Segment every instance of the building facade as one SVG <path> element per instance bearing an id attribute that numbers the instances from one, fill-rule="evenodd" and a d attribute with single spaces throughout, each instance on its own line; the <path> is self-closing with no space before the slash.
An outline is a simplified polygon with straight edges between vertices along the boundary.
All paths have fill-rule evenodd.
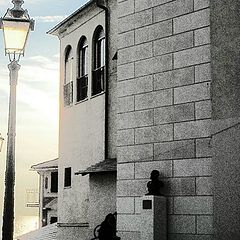
<path id="1" fill-rule="evenodd" d="M 238 239 L 240 235 L 239 218 L 239 144 L 239 54 L 239 4 L 237 0 L 230 1 L 204 0 L 123 0 L 96 1 L 92 0 L 48 32 L 59 37 L 61 62 L 60 93 L 59 177 L 58 224 L 58 239 L 89 239 L 93 228 L 102 221 L 107 213 L 117 211 L 117 223 L 118 235 L 124 240 L 134 240 L 141 239 L 141 198 L 147 191 L 146 185 L 153 169 L 158 169 L 165 184 L 163 191 L 168 203 L 168 240 L 215 240 Z"/>

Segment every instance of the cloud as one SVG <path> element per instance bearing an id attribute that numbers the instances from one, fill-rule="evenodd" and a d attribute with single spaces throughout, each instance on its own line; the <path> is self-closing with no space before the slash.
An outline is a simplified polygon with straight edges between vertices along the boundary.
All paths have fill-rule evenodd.
<path id="1" fill-rule="evenodd" d="M 26 59 L 19 72 L 18 83 L 17 100 L 20 104 L 24 104 L 26 112 L 23 114 L 26 114 L 28 105 L 29 113 L 33 111 L 44 119 L 47 115 L 55 120 L 58 116 L 58 97 L 59 71 L 59 63 L 57 58 L 53 57 L 53 59 L 38 55 Z M 0 87 L 1 100 L 5 100 L 5 104 L 9 93 L 8 76 L 8 71 L 5 67 L 1 69 L 5 71 L 0 71 L 0 79 L 7 79 L 1 82 Z M 0 106 L 4 104 L 2 103 Z"/>
<path id="2" fill-rule="evenodd" d="M 45 22 L 59 22 L 63 20 L 63 19 L 67 17 L 67 15 L 61 15 L 63 16 L 58 15 L 60 16 L 37 16 L 33 17 L 36 21 Z"/>

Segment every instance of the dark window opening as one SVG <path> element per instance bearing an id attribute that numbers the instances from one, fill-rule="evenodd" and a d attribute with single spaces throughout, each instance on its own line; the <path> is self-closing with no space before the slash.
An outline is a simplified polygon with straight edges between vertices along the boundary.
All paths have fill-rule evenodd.
<path id="1" fill-rule="evenodd" d="M 48 177 L 46 177 L 45 180 L 45 189 L 48 189 Z"/>
<path id="2" fill-rule="evenodd" d="M 86 97 L 87 99 L 88 85 L 88 47 L 86 38 L 84 36 L 80 42 L 80 44 L 78 56 L 78 68 L 77 87 L 77 102 L 85 99 Z"/>
<path id="3" fill-rule="evenodd" d="M 71 105 L 73 101 L 72 84 L 72 75 L 73 67 L 72 65 L 73 61 L 72 50 L 71 46 L 67 46 L 66 50 L 65 51 L 64 76 L 64 87 L 63 91 L 64 99 L 64 105 L 67 106 Z"/>
<path id="4" fill-rule="evenodd" d="M 65 168 L 64 181 L 64 187 L 70 187 L 71 185 L 71 167 L 67 168 Z"/>
<path id="5" fill-rule="evenodd" d="M 58 172 L 52 172 L 51 175 L 51 192 L 55 193 L 58 192 Z"/>
<path id="6" fill-rule="evenodd" d="M 51 217 L 50 220 L 50 224 L 56 223 L 58 219 L 57 217 Z"/>
<path id="7" fill-rule="evenodd" d="M 96 33 L 94 40 L 94 67 L 93 71 L 92 88 L 92 95 L 95 95 L 101 93 L 103 90 L 104 92 L 104 85 L 105 73 L 104 75 L 105 67 L 105 36 L 104 32 L 102 28 L 99 28 Z"/>

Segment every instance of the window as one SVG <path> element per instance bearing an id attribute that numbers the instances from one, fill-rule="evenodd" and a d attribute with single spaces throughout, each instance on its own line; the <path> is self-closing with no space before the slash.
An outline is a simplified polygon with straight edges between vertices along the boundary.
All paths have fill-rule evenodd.
<path id="1" fill-rule="evenodd" d="M 98 27 L 94 35 L 94 67 L 93 71 L 92 90 L 92 95 L 95 95 L 101 93 L 104 89 L 104 78 L 105 58 L 105 35 L 102 27 Z"/>
<path id="2" fill-rule="evenodd" d="M 73 88 L 72 79 L 72 75 L 73 65 L 72 67 L 73 61 L 72 50 L 71 46 L 67 46 L 65 51 L 64 68 L 64 105 L 67 106 L 71 104 L 73 99 L 73 95 L 72 92 Z"/>
<path id="3" fill-rule="evenodd" d="M 58 172 L 52 172 L 51 175 L 51 192 L 53 193 L 57 193 L 58 191 Z"/>
<path id="4" fill-rule="evenodd" d="M 88 85 L 88 48 L 87 39 L 84 37 L 82 37 L 79 43 L 78 54 L 78 68 L 77 87 L 77 102 L 85 99 L 86 97 L 87 99 Z"/>
<path id="5" fill-rule="evenodd" d="M 50 224 L 54 224 L 53 223 L 57 222 L 58 218 L 57 220 L 57 217 L 51 217 L 50 220 Z"/>
<path id="6" fill-rule="evenodd" d="M 48 177 L 46 177 L 45 180 L 45 189 L 48 189 Z"/>
<path id="7" fill-rule="evenodd" d="M 70 187 L 71 185 L 71 167 L 67 168 L 65 168 L 64 181 L 64 187 Z"/>

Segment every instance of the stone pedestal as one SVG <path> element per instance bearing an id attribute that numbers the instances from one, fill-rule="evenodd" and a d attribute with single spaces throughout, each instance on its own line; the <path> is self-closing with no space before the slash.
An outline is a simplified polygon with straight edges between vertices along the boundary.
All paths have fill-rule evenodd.
<path id="1" fill-rule="evenodd" d="M 167 238 L 167 219 L 166 202 L 166 198 L 162 196 L 152 196 L 148 195 L 142 197 L 141 216 L 141 224 L 140 228 L 141 234 L 141 240 L 166 240 Z"/>

